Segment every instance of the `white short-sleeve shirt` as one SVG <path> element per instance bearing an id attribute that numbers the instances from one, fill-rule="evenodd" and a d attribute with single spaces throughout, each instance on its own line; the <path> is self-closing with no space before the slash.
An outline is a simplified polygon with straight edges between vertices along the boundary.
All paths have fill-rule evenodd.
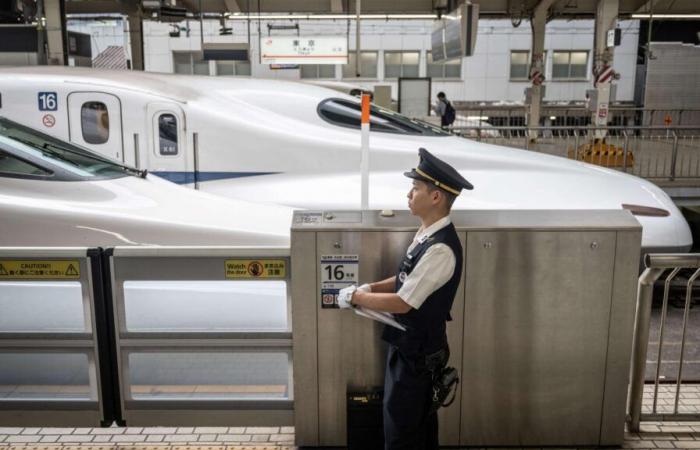
<path id="1" fill-rule="evenodd" d="M 397 293 L 401 299 L 415 309 L 419 309 L 428 296 L 447 283 L 454 273 L 456 258 L 451 248 L 442 242 L 433 245 L 425 252 L 411 272 L 406 278 L 402 286 Z M 449 216 L 445 216 L 423 230 L 418 231 L 407 251 L 407 255 L 420 243 L 424 241 L 435 233 L 451 223 Z"/>

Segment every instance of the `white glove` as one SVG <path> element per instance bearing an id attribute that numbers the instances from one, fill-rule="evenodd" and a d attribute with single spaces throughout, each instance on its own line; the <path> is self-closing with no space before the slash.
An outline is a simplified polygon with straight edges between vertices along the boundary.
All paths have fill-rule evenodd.
<path id="1" fill-rule="evenodd" d="M 337 299 L 337 303 L 339 308 L 343 309 L 347 308 L 351 308 L 354 306 L 350 302 L 354 293 L 357 289 L 356 284 L 351 286 L 347 287 L 340 290 Z"/>
<path id="2" fill-rule="evenodd" d="M 361 286 L 357 287 L 357 290 L 361 291 L 365 293 L 370 293 L 372 292 L 371 287 L 369 284 L 365 283 L 366 284 L 360 285 Z"/>

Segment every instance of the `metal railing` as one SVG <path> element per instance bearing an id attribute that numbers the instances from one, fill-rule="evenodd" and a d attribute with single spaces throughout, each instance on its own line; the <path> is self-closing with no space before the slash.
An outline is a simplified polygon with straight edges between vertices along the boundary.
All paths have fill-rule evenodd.
<path id="1" fill-rule="evenodd" d="M 689 316 L 692 300 L 692 289 L 695 281 L 700 275 L 700 254 L 647 254 L 644 260 L 646 269 L 639 278 L 632 353 L 631 377 L 628 410 L 628 424 L 632 432 L 639 432 L 641 420 L 700 420 L 700 411 L 679 412 L 679 403 L 683 381 L 683 372 Z M 675 381 L 675 392 L 672 410 L 659 411 L 659 393 L 660 375 L 670 292 L 673 282 L 685 268 L 694 270 L 685 283 L 686 288 L 677 375 Z M 645 376 L 647 372 L 647 357 L 650 333 L 652 304 L 654 285 L 663 273 L 670 271 L 664 281 L 663 298 L 658 340 L 658 348 L 654 376 L 653 402 L 650 411 L 643 412 L 643 402 L 645 390 Z"/>
<path id="2" fill-rule="evenodd" d="M 494 127 L 487 124 L 476 126 L 451 128 L 453 133 L 482 142 L 524 149 L 587 162 L 627 172 L 644 178 L 673 180 L 680 179 L 700 178 L 700 127 L 569 127 Z M 596 131 L 606 131 L 605 145 L 590 145 Z"/>
<path id="3" fill-rule="evenodd" d="M 676 126 L 692 126 L 700 124 L 700 109 L 662 109 L 638 107 L 622 104 L 610 106 L 609 111 L 612 125 L 631 125 L 658 126 L 668 124 Z M 475 120 L 483 120 L 487 117 L 489 122 L 494 125 L 511 126 L 524 126 L 527 113 L 527 105 L 490 104 L 483 102 L 463 102 L 455 101 L 454 103 L 457 115 L 455 126 L 466 126 L 473 125 Z M 541 106 L 541 124 L 546 124 L 554 126 L 585 126 L 591 124 L 592 112 L 588 111 L 583 103 L 565 105 L 545 103 Z"/>

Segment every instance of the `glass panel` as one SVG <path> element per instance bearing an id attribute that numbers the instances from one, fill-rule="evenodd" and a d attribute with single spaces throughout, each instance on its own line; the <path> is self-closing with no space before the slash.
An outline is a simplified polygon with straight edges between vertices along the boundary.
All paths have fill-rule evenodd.
<path id="1" fill-rule="evenodd" d="M 405 66 L 413 66 L 413 65 L 417 66 L 419 63 L 419 52 L 404 52 L 402 58 L 402 64 Z"/>
<path id="2" fill-rule="evenodd" d="M 216 66 L 217 76 L 234 76 L 234 63 L 227 61 L 217 61 Z"/>
<path id="3" fill-rule="evenodd" d="M 443 76 L 443 66 L 439 64 L 431 64 L 427 66 L 427 76 L 429 77 L 438 78 L 442 78 Z"/>
<path id="4" fill-rule="evenodd" d="M 419 68 L 418 65 L 403 65 L 403 71 L 402 76 L 407 77 L 418 77 L 419 72 Z"/>
<path id="5" fill-rule="evenodd" d="M 236 75 L 241 76 L 250 76 L 251 74 L 251 66 L 249 62 L 243 61 L 239 61 L 235 63 L 236 69 Z"/>
<path id="6" fill-rule="evenodd" d="M 160 115 L 158 120 L 159 128 L 159 151 L 160 155 L 169 156 L 174 156 L 178 154 L 178 129 L 176 117 L 173 114 L 167 113 Z"/>
<path id="7" fill-rule="evenodd" d="M 433 62 L 432 53 L 431 51 L 427 51 L 426 54 L 426 60 L 427 64 L 432 64 Z"/>
<path id="8" fill-rule="evenodd" d="M 199 60 L 194 60 L 193 67 L 193 71 L 195 75 L 210 75 L 209 62 L 204 60 L 198 59 Z"/>
<path id="9" fill-rule="evenodd" d="M 144 331 L 148 332 L 163 331 L 196 332 L 212 331 L 288 331 L 289 327 L 287 319 L 287 289 L 285 281 L 255 281 L 124 281 L 124 290 L 126 325 L 128 331 Z"/>
<path id="10" fill-rule="evenodd" d="M 529 52 L 511 52 L 510 79 L 528 79 L 528 62 Z"/>
<path id="11" fill-rule="evenodd" d="M 15 156 L 11 155 L 0 149 L 0 173 L 16 174 L 23 175 L 49 175 L 51 172 L 17 158 Z"/>
<path id="12" fill-rule="evenodd" d="M 355 77 L 355 63 L 356 53 L 354 52 L 348 52 L 348 64 L 344 65 L 343 66 L 343 77 L 346 78 L 350 78 Z"/>
<path id="13" fill-rule="evenodd" d="M 325 64 L 327 65 L 319 65 L 319 77 L 322 78 L 335 78 L 335 65 L 331 65 Z"/>
<path id="14" fill-rule="evenodd" d="M 587 68 L 587 52 L 571 52 L 571 71 L 570 76 L 573 78 L 586 78 Z"/>
<path id="15" fill-rule="evenodd" d="M 0 332 L 90 332 L 85 323 L 81 283 L 73 281 L 60 282 L 26 281 L 9 281 L 0 283 Z"/>
<path id="16" fill-rule="evenodd" d="M 400 65 L 401 63 L 401 53 L 397 52 L 385 52 L 384 55 L 384 59 L 385 65 Z"/>
<path id="17" fill-rule="evenodd" d="M 107 108 L 103 102 L 91 101 L 83 104 L 81 108 L 81 123 L 82 133 L 84 141 L 90 144 L 103 144 L 107 142 L 109 138 L 109 116 Z"/>
<path id="18" fill-rule="evenodd" d="M 553 57 L 552 78 L 569 78 L 569 52 L 554 52 Z"/>
<path id="19" fill-rule="evenodd" d="M 291 356 L 290 351 L 282 350 L 250 349 L 250 351 L 224 352 L 185 352 L 133 353 L 128 354 L 130 385 L 130 393 L 133 399 L 161 400 L 166 399 L 208 400 L 217 399 L 234 400 L 238 399 L 253 400 L 291 400 L 290 384 Z"/>
<path id="20" fill-rule="evenodd" d="M 61 353 L 33 353 L 29 352 L 13 353 L 0 353 L 0 401 L 5 400 L 91 400 L 91 391 L 89 383 L 89 363 L 87 354 Z"/>
<path id="21" fill-rule="evenodd" d="M 317 72 L 317 70 L 318 66 L 316 65 L 310 64 L 308 65 L 301 65 L 300 70 L 301 68 L 300 72 L 301 78 L 309 79 L 316 78 L 318 77 Z"/>
<path id="22" fill-rule="evenodd" d="M 362 77 L 367 78 L 377 78 L 377 64 L 378 52 L 361 52 L 361 65 L 362 63 L 361 71 Z"/>
<path id="23" fill-rule="evenodd" d="M 450 62 L 450 63 L 445 64 L 444 68 L 445 72 L 445 78 L 461 78 L 461 61 L 454 63 Z"/>
<path id="24" fill-rule="evenodd" d="M 528 59 L 529 53 L 527 52 L 511 52 L 511 65 L 527 65 L 528 63 Z"/>
<path id="25" fill-rule="evenodd" d="M 385 65 L 385 75 L 384 73 L 385 78 L 397 78 L 401 76 L 401 66 L 399 65 Z M 364 72 L 364 68 L 362 68 L 363 73 Z"/>
<path id="26" fill-rule="evenodd" d="M 174 67 L 174 73 L 181 74 L 192 74 L 191 58 L 189 53 L 176 52 L 178 53 L 173 53 Z"/>

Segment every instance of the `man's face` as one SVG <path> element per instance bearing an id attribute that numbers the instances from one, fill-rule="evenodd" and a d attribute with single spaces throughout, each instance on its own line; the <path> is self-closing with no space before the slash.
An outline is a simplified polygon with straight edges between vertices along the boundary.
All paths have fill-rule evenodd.
<path id="1" fill-rule="evenodd" d="M 409 208 L 412 214 L 421 217 L 425 216 L 430 209 L 432 209 L 438 201 L 436 192 L 430 192 L 425 182 L 418 180 L 413 180 L 411 188 L 407 195 Z"/>

